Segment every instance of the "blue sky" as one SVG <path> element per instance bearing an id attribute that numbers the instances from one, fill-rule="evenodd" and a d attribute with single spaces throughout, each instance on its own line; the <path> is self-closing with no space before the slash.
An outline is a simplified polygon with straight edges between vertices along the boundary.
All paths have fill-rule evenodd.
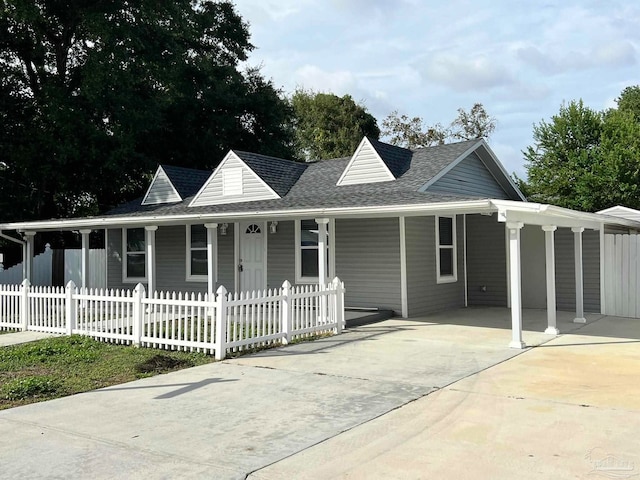
<path id="1" fill-rule="evenodd" d="M 235 0 L 237 10 L 249 24 L 255 49 L 247 63 L 262 66 L 262 73 L 287 93 L 299 86 L 341 95 L 348 94 L 364 104 L 380 123 L 391 111 L 422 117 L 427 124 L 451 122 L 460 107 L 468 109 L 476 102 L 483 103 L 488 112 L 497 119 L 497 128 L 489 143 L 509 172 L 525 173 L 521 151 L 532 143 L 532 125 L 557 113 L 562 102 L 581 98 L 594 110 L 615 106 L 615 99 L 624 87 L 639 84 L 638 54 L 640 47 L 640 1 L 570 1 L 547 2 L 494 0 L 490 1 L 344 0 Z"/>

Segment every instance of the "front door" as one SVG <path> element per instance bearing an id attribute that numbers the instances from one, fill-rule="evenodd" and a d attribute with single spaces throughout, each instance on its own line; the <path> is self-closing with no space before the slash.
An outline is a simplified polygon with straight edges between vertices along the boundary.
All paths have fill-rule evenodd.
<path id="1" fill-rule="evenodd" d="M 239 269 L 240 291 L 251 291 L 262 290 L 266 288 L 266 269 L 265 226 L 263 222 L 246 222 L 240 224 L 240 255 L 238 269 Z"/>

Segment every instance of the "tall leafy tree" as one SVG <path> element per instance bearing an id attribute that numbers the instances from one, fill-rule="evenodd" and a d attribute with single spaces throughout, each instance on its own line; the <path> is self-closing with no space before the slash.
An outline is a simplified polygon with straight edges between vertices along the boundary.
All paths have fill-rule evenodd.
<path id="1" fill-rule="evenodd" d="M 256 70 L 241 71 L 239 67 L 252 49 L 248 28 L 229 1 L 143 0 L 132 2 L 121 0 L 34 0 L 3 0 L 0 4 L 0 144 L 0 195 L 3 220 L 90 214 L 140 194 L 156 164 L 163 162 L 192 167 L 213 168 L 229 147 L 259 150 L 268 154 L 287 156 L 292 154 L 291 109 L 278 90 Z"/>
<path id="2" fill-rule="evenodd" d="M 475 103 L 469 111 L 459 108 L 457 117 L 447 126 L 437 123 L 428 127 L 421 117 L 410 117 L 404 114 L 400 115 L 395 110 L 382 121 L 382 135 L 389 138 L 390 143 L 407 148 L 420 148 L 447 143 L 447 142 L 485 138 L 489 138 L 496 128 L 496 120 L 488 114 L 481 103 Z"/>
<path id="3" fill-rule="evenodd" d="M 603 112 L 590 109 L 581 100 L 562 105 L 558 114 L 551 117 L 550 121 L 542 121 L 533 128 L 534 143 L 523 152 L 525 159 L 528 178 L 526 182 L 518 179 L 530 200 L 586 211 L 596 211 L 619 204 L 634 208 L 640 208 L 640 125 L 630 93 L 634 98 L 638 88 L 634 87 L 624 91 L 620 98 L 618 108 Z"/>
<path id="4" fill-rule="evenodd" d="M 352 155 L 364 135 L 378 140 L 380 133 L 376 120 L 363 105 L 356 103 L 350 95 L 339 96 L 328 93 L 322 93 L 301 89 L 297 89 L 291 97 L 291 103 L 294 113 L 295 148 L 297 157 L 304 160 L 334 158 Z"/>

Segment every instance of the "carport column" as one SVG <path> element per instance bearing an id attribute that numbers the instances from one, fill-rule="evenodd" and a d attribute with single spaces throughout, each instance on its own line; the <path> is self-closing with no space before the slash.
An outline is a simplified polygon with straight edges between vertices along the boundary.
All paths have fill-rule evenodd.
<path id="1" fill-rule="evenodd" d="M 23 246 L 23 279 L 28 279 L 32 284 L 33 270 L 34 244 L 34 239 L 36 232 L 30 231 L 24 232 L 25 238 L 25 243 Z"/>
<path id="2" fill-rule="evenodd" d="M 217 231 L 218 223 L 213 223 L 204 225 L 207 231 L 207 265 L 208 291 L 210 302 L 215 292 L 215 287 L 217 280 L 217 270 L 216 266 L 217 262 Z"/>
<path id="3" fill-rule="evenodd" d="M 554 233 L 558 228 L 555 226 L 542 226 L 542 229 L 545 233 L 546 270 L 547 307 L 547 311 L 548 325 L 545 331 L 546 334 L 556 335 L 560 332 L 557 327 L 556 310 L 556 296 L 555 273 L 555 256 Z"/>
<path id="4" fill-rule="evenodd" d="M 522 349 L 526 346 L 522 340 L 522 316 L 521 273 L 520 240 L 521 229 L 525 225 L 521 222 L 507 222 L 507 226 L 509 235 L 510 273 L 511 312 L 512 320 L 512 339 L 509 345 L 510 348 Z"/>
<path id="5" fill-rule="evenodd" d="M 576 310 L 576 316 L 573 321 L 575 323 L 586 323 L 586 320 L 584 316 L 584 306 L 583 283 L 583 259 L 582 238 L 582 234 L 584 231 L 584 227 L 573 227 L 572 231 L 574 234 L 574 249 L 575 271 Z"/>
<path id="6" fill-rule="evenodd" d="M 90 247 L 89 242 L 89 235 L 92 230 L 80 230 L 82 240 L 81 259 L 81 286 L 83 291 L 87 289 L 89 284 L 88 280 L 89 272 L 89 251 Z"/>
<path id="7" fill-rule="evenodd" d="M 147 295 L 151 298 L 156 288 L 156 272 L 155 243 L 157 226 L 145 226 L 146 236 L 146 263 L 147 285 Z"/>
<path id="8" fill-rule="evenodd" d="M 321 285 L 326 285 L 327 281 L 327 226 L 329 222 L 329 218 L 316 218 L 315 220 L 318 225 L 318 283 Z"/>

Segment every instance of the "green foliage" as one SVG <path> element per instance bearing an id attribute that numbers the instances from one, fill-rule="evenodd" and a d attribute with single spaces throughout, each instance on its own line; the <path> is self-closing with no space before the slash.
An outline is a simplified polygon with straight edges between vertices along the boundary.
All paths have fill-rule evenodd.
<path id="1" fill-rule="evenodd" d="M 446 127 L 438 123 L 427 127 L 421 117 L 410 118 L 406 115 L 399 115 L 397 111 L 393 112 L 382 121 L 382 135 L 388 137 L 391 144 L 411 149 L 432 146 L 454 141 L 488 138 L 494 132 L 496 125 L 496 120 L 488 114 L 481 103 L 475 103 L 468 112 L 462 108 L 458 108 L 458 116 Z"/>
<path id="2" fill-rule="evenodd" d="M 46 376 L 27 376 L 29 377 L 20 378 L 10 381 L 2 386 L 2 397 L 11 401 L 21 400 L 36 399 L 40 397 L 51 397 L 57 393 L 60 387 L 59 383 L 53 378 Z"/>
<path id="3" fill-rule="evenodd" d="M 630 86 L 625 88 L 617 99 L 618 111 L 625 112 L 631 113 L 635 117 L 636 121 L 640 121 L 640 86 L 636 85 L 637 86 Z"/>
<path id="4" fill-rule="evenodd" d="M 67 337 L 55 337 L 25 344 L 0 348 L 0 409 L 100 388 L 174 370 L 212 362 L 212 358 L 202 353 L 174 351 L 161 351 L 99 342 L 88 337 L 74 335 Z"/>
<path id="5" fill-rule="evenodd" d="M 587 211 L 596 211 L 620 204 L 633 208 L 640 208 L 640 125 L 628 93 L 636 90 L 627 88 L 623 93 L 625 107 L 605 112 L 595 111 L 585 106 L 581 100 L 562 105 L 558 114 L 553 116 L 549 122 L 543 121 L 533 127 L 534 145 L 528 147 L 524 152 L 528 177 L 527 183 L 520 183 L 529 199 L 536 202 L 553 204 L 569 208 Z"/>
<path id="6" fill-rule="evenodd" d="M 379 139 L 380 133 L 376 119 L 368 112 L 364 106 L 356 103 L 350 95 L 339 97 L 333 94 L 316 92 L 299 89 L 292 94 L 291 103 L 294 113 L 295 150 L 297 158 L 305 160 L 314 159 L 323 159 L 349 156 L 353 154 L 363 137 L 368 136 L 374 139 Z"/>
<path id="7" fill-rule="evenodd" d="M 0 9 L 0 148 L 0 204 L 4 221 L 91 214 L 140 195 L 158 162 L 198 168 L 213 168 L 229 148 L 242 148 L 280 156 L 291 155 L 292 134 L 290 127 L 291 109 L 278 90 L 255 69 L 241 71 L 238 67 L 252 49 L 248 28 L 229 1 L 143 0 L 135 2 L 74 0 L 65 2 L 6 0 Z"/>

